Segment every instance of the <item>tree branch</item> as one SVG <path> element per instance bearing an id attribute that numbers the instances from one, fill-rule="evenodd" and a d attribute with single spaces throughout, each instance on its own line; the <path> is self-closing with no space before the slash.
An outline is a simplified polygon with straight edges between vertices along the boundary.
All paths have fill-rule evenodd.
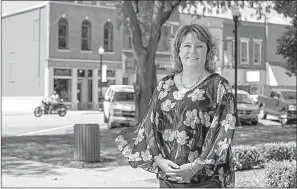
<path id="1" fill-rule="evenodd" d="M 181 2 L 182 1 L 179 0 L 175 1 L 171 1 L 171 5 L 166 5 L 170 3 L 169 2 L 165 5 L 165 9 L 167 10 L 164 10 L 161 18 L 161 26 L 167 21 L 171 14 L 174 10 Z"/>
<path id="2" fill-rule="evenodd" d="M 130 1 L 124 1 L 124 6 L 125 10 L 127 13 L 130 20 L 130 31 L 132 35 L 132 40 L 135 52 L 138 54 L 140 54 L 141 51 L 143 51 L 143 45 L 141 36 L 141 32 L 137 18 L 133 8 L 132 2 Z"/>
<path id="3" fill-rule="evenodd" d="M 149 42 L 147 46 L 148 49 L 152 49 L 152 47 L 158 43 L 158 40 L 160 36 L 161 18 L 162 13 L 164 6 L 164 0 L 156 0 L 154 4 L 154 6 L 152 18 L 150 31 L 150 35 Z"/>
<path id="4" fill-rule="evenodd" d="M 135 14 L 139 13 L 138 2 L 138 0 L 131 1 L 132 3 L 132 4 Z"/>

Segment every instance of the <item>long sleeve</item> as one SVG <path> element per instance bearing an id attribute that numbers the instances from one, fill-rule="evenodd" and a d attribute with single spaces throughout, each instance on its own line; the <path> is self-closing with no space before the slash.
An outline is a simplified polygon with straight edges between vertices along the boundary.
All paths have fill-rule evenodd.
<path id="1" fill-rule="evenodd" d="M 149 104 L 149 108 L 145 116 L 141 122 L 120 132 L 119 136 L 114 140 L 120 152 L 127 158 L 130 165 L 134 168 L 140 167 L 150 172 L 157 173 L 157 165 L 154 161 L 154 157 L 159 155 L 159 148 L 156 143 L 155 136 L 155 108 L 159 92 L 156 88 L 152 96 L 152 98 Z"/>
<path id="2" fill-rule="evenodd" d="M 221 79 L 215 92 L 216 96 L 216 110 L 214 116 L 202 147 L 202 153 L 198 158 L 194 160 L 193 165 L 196 174 L 201 174 L 204 170 L 208 175 L 212 175 L 215 170 L 217 170 L 219 175 L 220 179 L 224 186 L 228 185 L 234 179 L 234 175 L 232 175 L 233 168 L 232 162 L 231 141 L 232 141 L 235 129 L 236 116 L 236 112 L 234 104 L 234 98 L 231 87 L 227 80 Z"/>

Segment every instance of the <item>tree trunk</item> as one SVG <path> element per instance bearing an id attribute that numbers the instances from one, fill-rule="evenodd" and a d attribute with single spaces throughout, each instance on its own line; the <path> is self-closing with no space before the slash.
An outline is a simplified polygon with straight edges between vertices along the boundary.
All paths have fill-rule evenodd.
<path id="1" fill-rule="evenodd" d="M 155 56 L 157 47 L 160 37 L 160 31 L 162 16 L 162 11 L 164 7 L 164 1 L 154 1 L 153 13 L 150 24 L 151 24 L 150 29 L 150 34 L 148 42 L 145 35 L 141 33 L 142 31 L 139 23 L 137 19 L 137 15 L 135 13 L 135 8 L 133 8 L 132 1 L 124 1 L 125 10 L 126 10 L 129 16 L 130 22 L 130 31 L 132 38 L 133 50 L 133 54 L 136 67 L 136 83 L 134 83 L 135 95 L 135 103 L 136 107 L 135 112 L 135 120 L 138 124 L 144 117 L 147 112 L 148 108 L 148 104 L 152 96 L 156 83 L 156 79 Z M 138 5 L 145 10 L 148 4 L 144 3 L 146 4 L 142 6 Z"/>
<path id="2" fill-rule="evenodd" d="M 136 70 L 136 84 L 140 89 L 139 94 L 137 99 L 136 97 L 136 108 L 135 113 L 136 111 L 135 119 L 136 123 L 141 122 L 148 110 L 148 106 L 149 102 L 151 99 L 154 89 L 156 85 L 156 78 L 155 57 L 155 49 L 151 49 L 146 51 L 142 52 L 138 58 L 138 62 Z"/>

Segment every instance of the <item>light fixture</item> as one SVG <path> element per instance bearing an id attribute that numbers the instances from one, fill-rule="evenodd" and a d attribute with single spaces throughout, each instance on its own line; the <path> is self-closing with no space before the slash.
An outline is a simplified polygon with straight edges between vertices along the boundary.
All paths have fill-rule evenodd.
<path id="1" fill-rule="evenodd" d="M 100 48 L 98 50 L 99 56 L 100 54 L 100 78 L 99 83 L 100 81 L 99 85 L 100 83 L 100 92 L 99 103 L 100 101 L 99 109 L 102 109 L 103 107 L 102 103 L 103 99 L 102 84 L 102 67 L 103 61 L 104 47 L 103 49 L 101 45 Z"/>
<path id="2" fill-rule="evenodd" d="M 238 25 L 238 19 L 241 15 L 240 11 L 237 5 L 233 5 L 231 8 L 232 13 L 233 17 L 234 25 L 234 35 L 235 49 L 234 60 L 235 58 L 234 65 L 234 76 L 235 80 L 234 85 L 235 95 L 234 93 L 235 108 L 237 112 L 237 86 L 238 88 L 237 79 L 237 70 L 238 60 L 237 56 L 238 54 L 237 50 L 238 51 L 237 47 L 238 43 L 237 41 L 238 41 L 237 37 L 238 31 L 237 33 Z M 240 125 L 240 122 L 237 116 L 236 118 L 236 125 Z"/>
<path id="3" fill-rule="evenodd" d="M 101 45 L 99 49 L 98 48 L 98 53 L 101 55 L 105 54 L 104 53 L 104 47 L 103 49 Z"/>
<path id="4" fill-rule="evenodd" d="M 239 17 L 241 14 L 238 6 L 237 5 L 233 5 L 231 8 L 232 13 L 233 17 Z"/>

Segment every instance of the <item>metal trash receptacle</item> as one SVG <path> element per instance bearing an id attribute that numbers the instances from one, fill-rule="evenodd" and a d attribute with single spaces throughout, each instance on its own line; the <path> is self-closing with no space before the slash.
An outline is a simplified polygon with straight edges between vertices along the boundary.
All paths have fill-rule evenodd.
<path id="1" fill-rule="evenodd" d="M 99 125 L 97 124 L 75 124 L 74 127 L 74 159 L 72 159 L 76 161 L 93 162 L 98 162 L 100 159 L 100 132 Z"/>

